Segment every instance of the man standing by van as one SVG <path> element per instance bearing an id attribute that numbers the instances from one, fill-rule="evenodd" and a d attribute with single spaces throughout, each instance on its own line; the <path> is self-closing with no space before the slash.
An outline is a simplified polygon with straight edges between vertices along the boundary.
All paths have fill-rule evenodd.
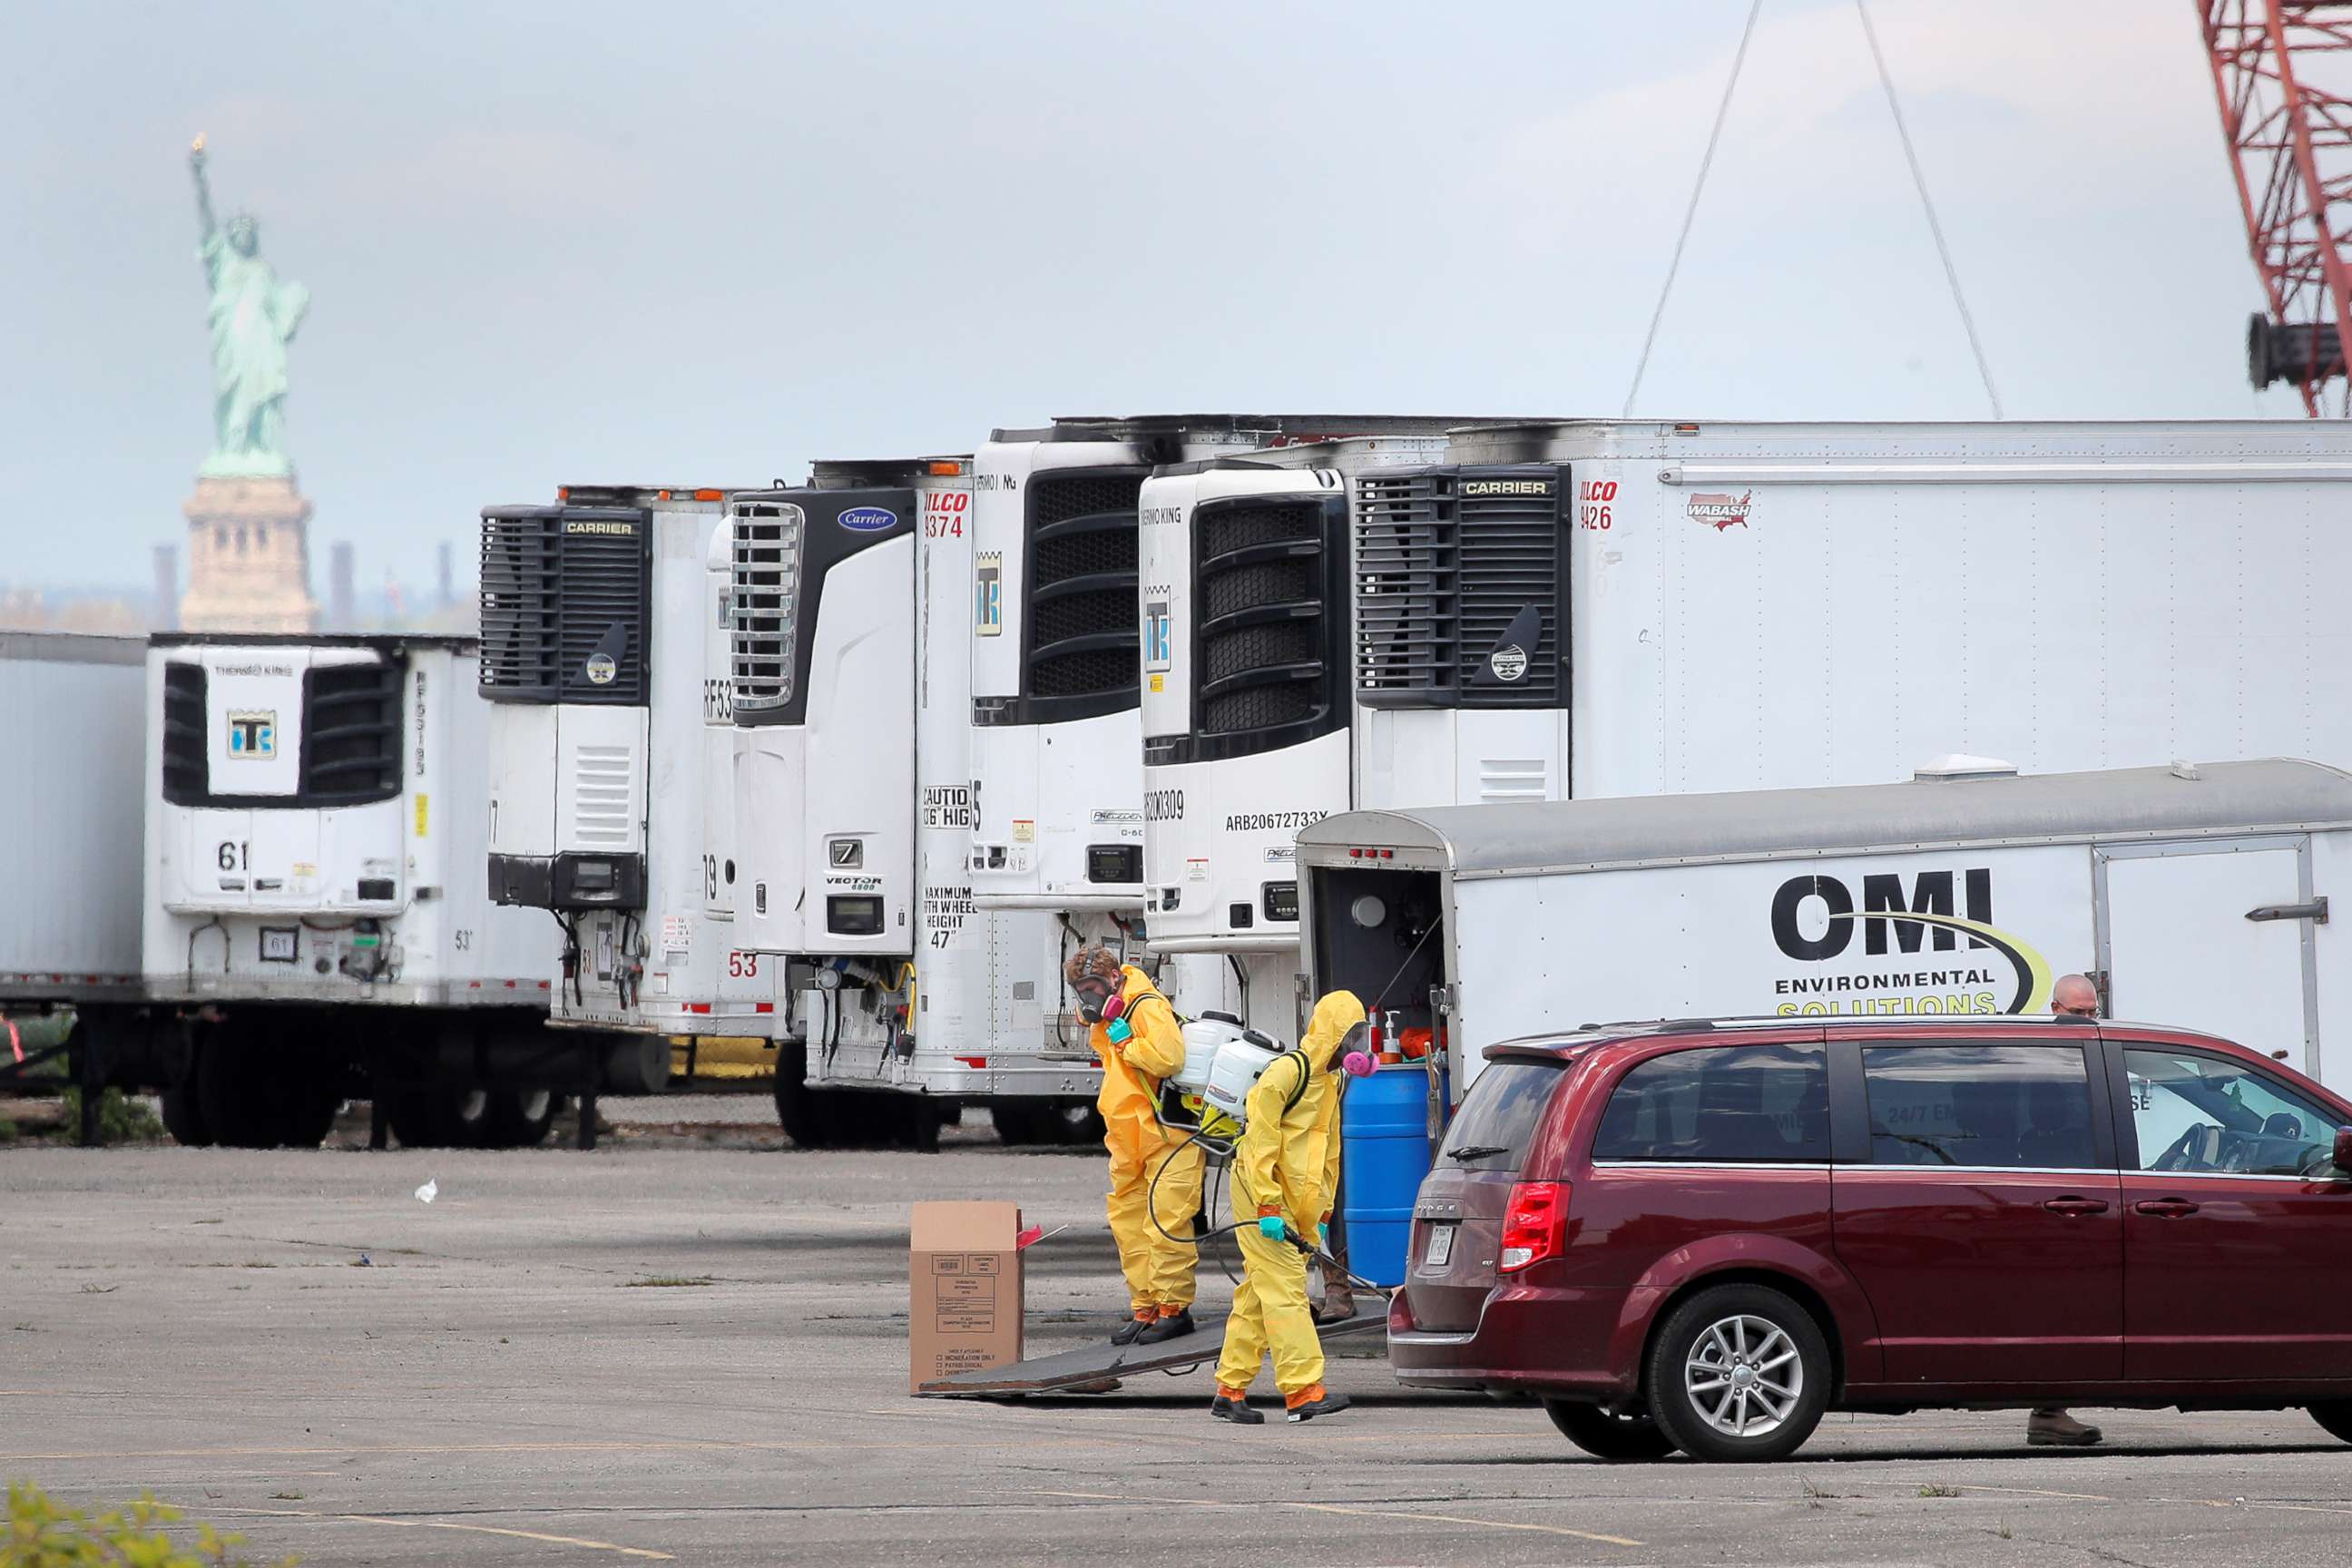
<path id="1" fill-rule="evenodd" d="M 2026 1438 L 2030 1446 L 2086 1447 L 2098 1444 L 2103 1437 L 2100 1428 L 2076 1421 L 2064 1407 L 2042 1407 L 2031 1412 Z M 2068 973 L 2053 983 L 2051 1009 L 2055 1018 L 2095 1022 L 2099 1013 L 2099 996 L 2095 984 L 2083 973 Z"/>

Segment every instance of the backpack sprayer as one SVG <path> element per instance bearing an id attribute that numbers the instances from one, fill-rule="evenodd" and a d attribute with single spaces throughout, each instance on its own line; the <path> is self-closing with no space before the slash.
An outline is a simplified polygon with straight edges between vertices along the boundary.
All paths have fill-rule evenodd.
<path id="1" fill-rule="evenodd" d="M 1186 1134 L 1186 1142 L 1200 1144 L 1213 1165 L 1229 1163 L 1247 1120 L 1247 1099 L 1266 1069 L 1286 1056 L 1299 1055 L 1302 1069 L 1307 1066 L 1298 1047 L 1286 1047 L 1229 1014 L 1213 1011 L 1180 1024 L 1186 1048 L 1183 1067 L 1161 1083 L 1153 1110 L 1164 1130 Z M 1384 1295 L 1386 1289 L 1349 1272 L 1334 1258 L 1285 1220 L 1284 1238 L 1304 1254 L 1322 1263 L 1328 1274 L 1343 1276 L 1357 1288 Z M 1163 1163 L 1147 1196 L 1147 1211 L 1155 1227 L 1170 1239 L 1196 1245 L 1255 1226 L 1255 1221 L 1229 1223 L 1191 1237 L 1177 1237 L 1160 1223 L 1155 1189 L 1169 1163 Z M 1116 997 L 1106 1006 L 1107 1036 L 1116 1044 L 1125 1039 Z M 1303 1069 L 1288 1102 L 1294 1106 L 1307 1088 L 1307 1073 Z M 1356 1046 L 1363 1026 L 1358 1026 L 1340 1050 Z"/>

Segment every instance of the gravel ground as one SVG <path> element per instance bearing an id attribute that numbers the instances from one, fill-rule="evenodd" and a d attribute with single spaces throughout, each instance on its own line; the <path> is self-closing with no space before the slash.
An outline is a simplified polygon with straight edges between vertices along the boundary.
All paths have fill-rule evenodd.
<path id="1" fill-rule="evenodd" d="M 1207 1418 L 1208 1373 L 1133 1379 L 1116 1394 L 989 1405 L 911 1400 L 906 1394 L 906 1205 L 927 1195 L 1006 1196 L 1056 1235 L 1026 1255 L 1032 1352 L 1071 1347 L 1108 1330 L 1120 1302 L 1094 1158 L 1001 1150 L 975 1121 L 934 1155 L 788 1151 L 758 1095 L 604 1102 L 615 1133 L 595 1152 L 11 1148 L 0 1154 L 0 1470 L 81 1505 L 155 1494 L 309 1563 L 824 1563 L 1180 1559 L 1189 1563 L 2136 1563 L 2325 1564 L 2352 1552 L 2352 1454 L 2300 1415 L 2100 1415 L 2111 1442 L 2088 1454 L 2023 1449 L 2021 1413 L 1830 1420 L 1796 1463 L 1743 1468 L 1592 1463 L 1556 1436 L 1542 1412 L 1399 1390 L 1378 1358 L 1334 1361 L 1331 1379 L 1360 1408 L 1332 1420 L 1238 1431 Z M 1220 1309 L 1229 1288 L 1208 1268 L 1203 1301 Z"/>

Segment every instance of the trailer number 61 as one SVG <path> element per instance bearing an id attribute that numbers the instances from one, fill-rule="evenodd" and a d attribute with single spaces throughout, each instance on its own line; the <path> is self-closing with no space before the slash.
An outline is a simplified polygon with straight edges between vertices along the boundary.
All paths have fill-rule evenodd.
<path id="1" fill-rule="evenodd" d="M 216 863 L 222 872 L 249 869 L 249 842 L 224 841 L 217 846 Z"/>

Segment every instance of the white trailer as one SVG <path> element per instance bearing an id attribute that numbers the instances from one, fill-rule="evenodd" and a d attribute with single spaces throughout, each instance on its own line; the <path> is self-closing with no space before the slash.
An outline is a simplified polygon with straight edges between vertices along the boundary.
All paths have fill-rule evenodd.
<path id="1" fill-rule="evenodd" d="M 938 520 L 969 510 L 969 458 L 818 464 L 807 484 L 734 494 L 728 508 L 732 555 L 730 688 L 734 856 L 739 863 L 737 941 L 757 967 L 783 974 L 790 1011 L 779 1037 L 775 1099 L 782 1124 L 803 1146 L 882 1140 L 928 1144 L 973 1079 L 917 1026 L 916 929 L 923 871 L 918 843 L 919 711 L 931 574 L 918 571 L 918 541 Z"/>
<path id="2" fill-rule="evenodd" d="M 0 631 L 0 721 L 12 739 L 13 763 L 0 771 L 0 815 L 26 851 L 13 857 L 5 910 L 0 911 L 0 1001 L 13 1005 L 131 1002 L 141 999 L 139 895 L 142 873 L 141 837 L 124 828 L 140 821 L 146 651 L 145 638 Z"/>
<path id="3" fill-rule="evenodd" d="M 15 742 L 13 764 L 0 771 L 0 813 L 27 850 L 12 858 L 7 900 L 0 910 L 0 1009 L 12 1013 L 73 1012 L 77 1025 L 68 1047 L 84 1087 L 83 1140 L 94 1142 L 99 1095 L 108 1065 L 121 1068 L 159 1055 L 167 1069 L 173 1031 L 147 1027 L 141 973 L 141 753 L 145 700 L 146 639 L 54 633 L 0 632 L 0 721 Z M 41 1068 L 50 1052 L 32 1052 L 20 1066 L 14 1051 L 0 1054 L 0 1079 Z M 163 1051 L 149 1048 L 157 1035 Z"/>
<path id="4" fill-rule="evenodd" d="M 2352 774 L 2313 762 L 2280 759 L 2022 776 L 1968 758 L 1904 784 L 1347 813 L 1300 835 L 1309 981 L 1435 1016 L 1461 1085 L 1475 1076 L 1488 1043 L 1593 1022 L 1669 1017 L 2046 1013 L 2055 975 L 2083 971 L 2101 987 L 2107 1015 L 2210 1031 L 2266 1051 L 2325 1082 L 2352 1083 L 2352 953 L 2330 922 L 2331 893 L 2352 891 Z"/>
<path id="5" fill-rule="evenodd" d="M 772 1037 L 780 1024 L 777 977 L 734 944 L 734 860 L 722 837 L 732 826 L 728 689 L 730 559 L 724 490 L 707 486 L 565 485 L 553 504 L 491 507 L 481 519 L 482 694 L 490 703 L 488 877 L 499 903 L 543 910 L 541 974 L 551 979 L 550 1021 L 559 1026 L 671 1036 Z"/>
<path id="6" fill-rule="evenodd" d="M 491 903 L 484 879 L 489 706 L 478 696 L 478 647 L 470 638 L 164 634 L 152 638 L 147 659 L 142 960 L 147 999 L 180 1015 L 192 1064 L 165 1083 L 166 1123 L 182 1142 L 260 1146 L 318 1143 L 341 1098 L 370 1095 L 404 1142 L 532 1142 L 544 1135 L 555 1089 L 657 1089 L 667 1060 L 658 1043 L 549 1035 L 541 916 Z"/>
<path id="7" fill-rule="evenodd" d="M 1154 932 L 1273 970 L 1287 958 L 1278 868 L 1299 826 L 1344 810 L 1870 782 L 1901 777 L 1916 757 L 1956 746 L 2047 772 L 2276 752 L 2352 761 L 2352 634 L 2311 596 L 2352 571 L 2352 542 L 2331 521 L 2352 491 L 2352 428 L 2341 424 L 1713 425 L 1594 421 L 1463 426 L 1431 466 L 1351 465 L 1351 702 L 1341 734 L 1276 731 L 1251 758 L 1195 768 L 1181 786 L 1159 760 L 1222 743 L 1197 693 L 1200 652 L 1230 630 L 1182 571 L 1168 574 L 1172 608 L 1157 633 L 1170 693 L 1147 723 Z M 1206 535 L 1173 515 L 1171 542 L 1198 550 Z M 1154 648 L 1153 595 L 1144 595 L 1144 644 Z"/>
<path id="8" fill-rule="evenodd" d="M 1192 942 L 1155 913 L 1145 868 L 1150 814 L 1166 801 L 1148 794 L 1141 700 L 1148 683 L 1167 686 L 1166 638 L 1137 649 L 1138 617 L 1167 613 L 1178 578 L 1142 562 L 1147 539 L 1164 529 L 1176 499 L 1144 500 L 1152 474 L 1259 460 L 1292 465 L 1283 451 L 1359 437 L 1426 437 L 1449 421 L 1354 415 L 1215 415 L 1058 420 L 1045 429 L 997 431 L 977 456 L 973 777 L 981 783 L 971 844 L 971 886 L 976 909 L 1049 910 L 1058 930 L 1057 955 L 1087 940 L 1147 948 L 1161 961 L 1162 986 L 1189 1012 L 1275 1007 L 1269 1027 L 1286 1037 L 1297 1027 L 1286 983 L 1275 999 L 1244 997 L 1250 973 L 1229 962 L 1228 948 Z M 1057 962 L 1050 974 L 1052 1029 L 1073 1062 L 1090 1058 Z M 1294 491 L 1302 478 L 1288 467 L 1276 487 Z M 1247 488 L 1246 481 L 1223 478 L 1203 483 Z"/>

